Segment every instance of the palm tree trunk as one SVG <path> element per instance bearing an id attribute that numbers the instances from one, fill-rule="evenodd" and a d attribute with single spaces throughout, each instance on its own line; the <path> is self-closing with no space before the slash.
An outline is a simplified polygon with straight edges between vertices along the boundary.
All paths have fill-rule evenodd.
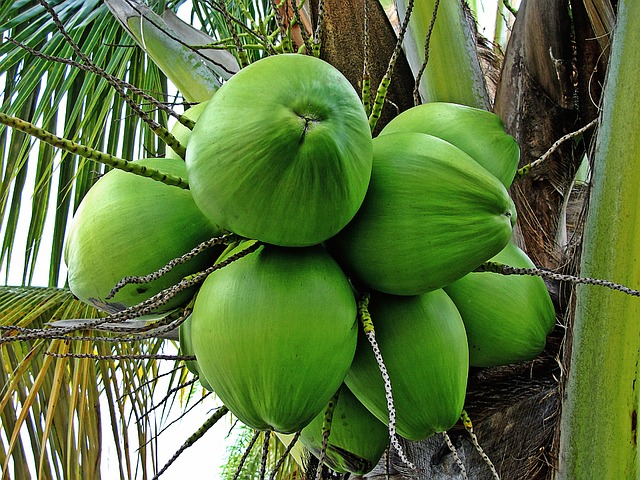
<path id="1" fill-rule="evenodd" d="M 559 479 L 590 478 L 638 478 L 637 414 L 639 397 L 637 392 L 640 334 L 640 304 L 637 299 L 615 292 L 585 286 L 577 289 L 577 301 L 569 372 L 565 383 L 560 435 Z M 640 63 L 640 42 L 636 33 L 640 27 L 640 7 L 637 2 L 621 1 L 611 54 L 611 60 L 604 92 L 602 114 L 593 167 L 593 185 L 585 230 L 582 263 L 582 276 L 611 279 L 627 285 L 636 286 L 640 283 L 640 253 L 638 249 L 638 223 L 637 216 L 640 194 L 634 180 L 640 167 L 640 139 L 637 135 L 637 126 L 640 121 L 640 90 L 635 79 Z"/>

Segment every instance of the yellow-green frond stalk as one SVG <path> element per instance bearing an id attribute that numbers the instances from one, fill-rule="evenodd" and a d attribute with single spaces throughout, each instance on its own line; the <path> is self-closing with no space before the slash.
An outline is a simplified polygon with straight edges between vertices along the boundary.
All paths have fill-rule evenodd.
<path id="1" fill-rule="evenodd" d="M 112 155 L 95 150 L 91 148 L 57 136 L 30 123 L 12 116 L 0 112 L 0 123 L 21 131 L 51 145 L 62 149 L 66 151 L 94 161 L 108 165 L 114 168 L 157 180 L 168 185 L 173 185 L 185 189 L 189 188 L 187 181 L 182 178 L 171 175 L 165 174 L 155 169 L 116 157 Z"/>

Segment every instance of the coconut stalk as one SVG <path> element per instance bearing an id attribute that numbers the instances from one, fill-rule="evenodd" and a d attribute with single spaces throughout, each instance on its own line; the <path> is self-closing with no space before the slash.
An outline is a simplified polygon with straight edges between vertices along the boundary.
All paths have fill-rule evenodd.
<path id="1" fill-rule="evenodd" d="M 562 411 L 558 479 L 591 478 L 638 478 L 637 411 L 639 398 L 636 387 L 640 357 L 640 301 L 622 294 L 587 286 L 577 288 L 577 303 L 573 328 L 573 343 Z M 634 287 L 640 284 L 640 221 L 638 211 L 640 196 L 635 180 L 640 166 L 640 139 L 636 133 L 640 115 L 640 87 L 637 83 L 637 72 L 640 67 L 640 38 L 636 35 L 640 25 L 640 3 L 629 0 L 619 2 L 618 21 L 613 41 L 603 100 L 603 108 L 594 161 L 590 208 L 586 221 L 582 261 L 582 276 L 606 278 Z"/>

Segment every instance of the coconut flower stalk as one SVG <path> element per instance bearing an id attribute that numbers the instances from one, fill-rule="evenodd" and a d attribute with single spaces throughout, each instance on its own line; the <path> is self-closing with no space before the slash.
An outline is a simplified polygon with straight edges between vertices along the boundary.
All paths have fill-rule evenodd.
<path id="1" fill-rule="evenodd" d="M 640 358 L 640 302 L 635 298 L 616 292 L 585 285 L 578 288 L 570 367 L 565 385 L 565 398 L 562 411 L 558 479 L 591 478 L 636 478 L 640 472 L 638 467 L 637 424 L 638 394 L 636 385 Z M 614 36 L 607 79 L 604 94 L 602 115 L 595 153 L 590 207 L 585 228 L 581 275 L 588 277 L 605 278 L 634 287 L 640 285 L 640 212 L 640 193 L 634 180 L 640 169 L 640 137 L 636 134 L 640 118 L 640 86 L 637 82 L 637 73 L 640 68 L 640 38 L 636 35 L 640 25 L 640 3 L 626 0 L 619 2 L 617 27 Z"/>

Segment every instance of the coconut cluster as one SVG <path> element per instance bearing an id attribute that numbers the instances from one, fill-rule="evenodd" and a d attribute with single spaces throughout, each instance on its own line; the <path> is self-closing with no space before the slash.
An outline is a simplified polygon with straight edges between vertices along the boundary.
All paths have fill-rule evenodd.
<path id="1" fill-rule="evenodd" d="M 173 256 L 179 256 L 205 238 L 232 232 L 239 240 L 162 279 L 170 283 L 215 264 L 220 265 L 185 302 L 195 296 L 191 315 L 180 326 L 181 353 L 197 357 L 186 365 L 243 422 L 252 428 L 287 433 L 302 431 L 302 443 L 319 455 L 328 403 L 336 404 L 325 460 L 334 470 L 362 474 L 372 469 L 388 445 L 388 397 L 378 363 L 381 354 L 392 385 L 398 434 L 414 441 L 448 429 L 458 421 L 463 408 L 469 366 L 490 366 L 527 360 L 539 354 L 554 323 L 554 309 L 542 279 L 473 272 L 488 259 L 526 268 L 533 263 L 510 241 L 517 214 L 507 191 L 518 167 L 519 148 L 495 114 L 450 103 L 425 104 L 401 113 L 373 139 L 363 106 L 353 87 L 336 68 L 314 57 L 289 54 L 264 58 L 238 72 L 204 105 L 191 112 L 195 129 L 178 133 L 186 151 L 186 163 L 179 158 L 157 159 L 157 167 L 187 176 L 189 192 L 131 175 L 109 173 L 92 188 L 79 210 L 66 248 L 70 288 L 79 298 L 112 311 L 130 306 L 158 290 L 132 285 L 109 304 L 105 298 L 115 282 L 128 275 L 142 275 L 158 268 Z M 109 227 L 128 233 L 123 259 L 111 258 L 111 246 L 99 232 Z M 376 356 L 357 320 L 371 314 L 380 353 Z"/>

